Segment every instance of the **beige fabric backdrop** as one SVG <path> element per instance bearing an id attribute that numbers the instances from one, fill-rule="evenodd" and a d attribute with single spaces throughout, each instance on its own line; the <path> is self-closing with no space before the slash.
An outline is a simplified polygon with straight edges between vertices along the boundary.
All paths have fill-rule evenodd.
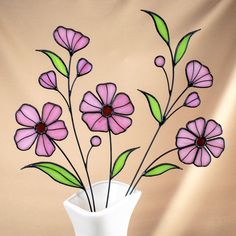
<path id="1" fill-rule="evenodd" d="M 157 12 L 168 22 L 173 47 L 185 33 L 202 27 L 202 32 L 197 33 L 192 40 L 187 54 L 178 66 L 176 95 L 185 84 L 184 67 L 188 60 L 198 59 L 210 67 L 215 79 L 214 88 L 199 91 L 203 102 L 199 109 L 190 109 L 170 120 L 168 126 L 162 130 L 149 155 L 149 160 L 174 145 L 174 137 L 179 127 L 183 126 L 189 120 L 201 115 L 207 118 L 214 118 L 224 126 L 224 136 L 228 146 L 221 158 L 213 161 L 209 168 L 201 169 L 184 166 L 184 172 L 174 172 L 155 178 L 143 180 L 139 187 L 143 192 L 142 198 L 135 211 L 130 227 L 129 236 L 231 236 L 236 235 L 236 161 L 235 157 L 236 149 L 235 143 L 236 135 L 235 123 L 236 87 L 235 47 L 236 33 L 236 2 L 232 0 L 198 0 L 194 1 L 182 0 L 108 0 L 34 1 L 0 0 L 0 105 L 1 109 L 0 120 L 0 144 L 1 148 L 0 169 L 0 236 L 66 236 L 73 235 L 72 227 L 62 205 L 63 200 L 72 194 L 74 190 L 54 183 L 45 175 L 35 170 L 19 171 L 22 166 L 42 159 L 34 155 L 34 150 L 23 152 L 16 149 L 13 139 L 14 132 L 18 126 L 15 121 L 14 114 L 21 104 L 27 102 L 39 108 L 47 101 L 63 103 L 57 94 L 40 88 L 37 81 L 39 74 L 52 68 L 47 58 L 34 51 L 42 48 L 51 49 L 66 58 L 67 53 L 53 41 L 52 32 L 59 24 L 79 30 L 91 38 L 91 44 L 84 50 L 79 53 L 78 57 L 85 57 L 93 62 L 94 68 L 92 73 L 82 79 L 76 88 L 77 92 L 72 100 L 77 107 L 84 92 L 90 89 L 94 90 L 97 83 L 111 81 L 117 83 L 119 90 L 129 93 L 136 106 L 133 125 L 126 134 L 114 137 L 114 156 L 124 150 L 137 145 L 143 146 L 129 162 L 120 177 L 121 181 L 129 182 L 154 131 L 155 123 L 149 112 L 145 99 L 136 89 L 140 88 L 156 95 L 163 105 L 166 99 L 166 84 L 162 73 L 153 66 L 153 58 L 158 54 L 169 55 L 166 47 L 156 32 L 150 18 L 139 9 L 147 9 Z M 93 153 L 91 164 L 93 182 L 107 177 L 104 170 L 107 166 L 108 147 L 104 145 Z M 79 119 L 81 115 L 77 113 L 77 127 L 81 136 L 83 148 L 87 149 L 91 134 Z M 74 141 L 71 136 L 61 144 L 72 157 L 73 162 L 80 164 Z M 54 156 L 48 159 L 66 165 L 60 153 L 56 152 Z M 179 164 L 176 154 L 165 159 Z M 102 140 L 107 141 L 107 134 L 101 134 Z M 70 120 L 66 114 L 62 118 Z"/>

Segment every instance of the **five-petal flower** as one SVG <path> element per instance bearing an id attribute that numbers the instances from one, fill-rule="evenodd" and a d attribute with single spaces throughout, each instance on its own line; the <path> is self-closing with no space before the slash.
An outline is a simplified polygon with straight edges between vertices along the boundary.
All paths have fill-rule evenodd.
<path id="1" fill-rule="evenodd" d="M 107 132 L 111 130 L 113 134 L 119 134 L 126 131 L 132 124 L 132 120 L 127 116 L 131 115 L 134 111 L 134 107 L 128 95 L 124 93 L 119 93 L 115 95 L 117 89 L 115 84 L 111 83 L 107 83 L 103 84 L 99 84 L 96 89 L 98 95 L 100 99 L 99 99 L 91 92 L 86 92 L 80 105 L 80 111 L 83 113 L 82 118 L 92 132 L 93 131 Z"/>
<path id="2" fill-rule="evenodd" d="M 21 128 L 17 130 L 14 137 L 16 145 L 20 150 L 24 151 L 30 149 L 37 139 L 37 142 L 35 151 L 38 156 L 51 156 L 55 150 L 54 140 L 62 140 L 66 138 L 68 134 L 67 129 L 63 120 L 58 120 L 62 113 L 61 107 L 55 104 L 51 103 L 46 103 L 43 107 L 42 112 L 41 118 L 37 110 L 33 106 L 28 104 L 24 104 L 17 110 L 16 115 L 16 121 L 21 125 L 26 128 Z"/>

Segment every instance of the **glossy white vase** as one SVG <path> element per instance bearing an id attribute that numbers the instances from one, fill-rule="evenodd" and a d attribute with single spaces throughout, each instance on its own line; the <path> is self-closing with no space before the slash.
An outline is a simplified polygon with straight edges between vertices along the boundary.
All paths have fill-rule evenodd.
<path id="1" fill-rule="evenodd" d="M 129 223 L 132 213 L 141 195 L 141 191 L 135 190 L 132 194 L 125 197 L 125 194 L 128 188 L 128 185 L 117 181 L 112 181 L 109 202 L 109 207 L 105 209 L 105 205 L 108 186 L 107 180 L 102 182 L 98 182 L 93 185 L 93 190 L 95 198 L 96 208 L 97 212 L 90 212 L 87 200 L 85 194 L 82 190 L 77 193 L 73 195 L 64 202 L 64 206 L 71 220 L 76 236 L 127 236 Z M 89 189 L 88 191 L 89 195 L 90 195 Z"/>

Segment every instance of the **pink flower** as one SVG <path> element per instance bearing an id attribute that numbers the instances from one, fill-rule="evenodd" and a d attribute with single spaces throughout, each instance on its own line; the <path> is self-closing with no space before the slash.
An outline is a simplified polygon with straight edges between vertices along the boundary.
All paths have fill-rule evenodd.
<path id="1" fill-rule="evenodd" d="M 83 97 L 83 99 L 80 105 L 80 111 L 83 113 L 82 118 L 83 120 L 91 131 L 96 131 L 107 132 L 111 130 L 113 134 L 119 134 L 126 131 L 132 124 L 132 120 L 127 116 L 132 114 L 134 111 L 134 107 L 130 100 L 129 96 L 124 93 L 119 93 L 115 95 L 117 89 L 115 84 L 111 83 L 101 84 L 97 85 L 96 90 L 98 95 L 100 99 L 99 99 L 91 92 L 87 92 Z"/>
<path id="2" fill-rule="evenodd" d="M 55 41 L 61 46 L 68 50 L 71 55 L 87 46 L 90 40 L 88 37 L 83 35 L 83 34 L 72 29 L 61 26 L 57 27 L 53 34 Z"/>
<path id="3" fill-rule="evenodd" d="M 66 138 L 68 133 L 67 129 L 63 120 L 58 120 L 62 113 L 61 107 L 55 104 L 50 103 L 46 103 L 43 107 L 42 112 L 42 118 L 36 109 L 32 106 L 27 104 L 23 104 L 16 113 L 16 121 L 21 125 L 25 126 L 27 128 L 22 128 L 17 130 L 14 137 L 16 145 L 20 150 L 24 151 L 30 149 L 37 139 L 37 142 L 35 151 L 38 156 L 51 156 L 55 150 L 55 146 L 54 145 L 53 140 L 62 140 Z"/>
<path id="4" fill-rule="evenodd" d="M 181 161 L 186 164 L 193 164 L 200 167 L 204 166 L 204 167 L 209 165 L 211 161 L 211 153 L 214 157 L 218 158 L 224 150 L 225 146 L 224 138 L 218 137 L 223 133 L 221 126 L 217 122 L 213 120 L 209 120 L 206 122 L 204 118 L 198 118 L 194 120 L 187 123 L 186 128 L 181 128 L 178 133 L 176 137 L 176 145 L 179 149 L 178 154 Z"/>
<path id="5" fill-rule="evenodd" d="M 45 73 L 44 73 L 40 75 L 39 80 L 39 84 L 43 87 L 47 89 L 53 89 L 53 90 L 57 89 L 57 80 L 56 75 L 54 71 L 50 71 Z"/>
<path id="6" fill-rule="evenodd" d="M 93 136 L 90 140 L 91 145 L 94 147 L 100 146 L 101 144 L 101 138 L 98 136 Z"/>
<path id="7" fill-rule="evenodd" d="M 77 64 L 77 75 L 80 76 L 84 75 L 88 73 L 92 70 L 92 64 L 87 60 L 83 58 L 79 59 L 79 60 Z"/>
<path id="8" fill-rule="evenodd" d="M 199 61 L 193 60 L 194 61 L 190 61 L 186 66 L 186 75 L 188 80 L 189 86 L 203 88 L 211 87 L 213 83 L 213 77 L 210 72 L 208 67 L 204 65 L 202 65 Z"/>
<path id="9" fill-rule="evenodd" d="M 200 105 L 201 101 L 199 96 L 197 92 L 193 92 L 189 94 L 184 103 L 184 106 L 192 108 L 198 107 Z"/>

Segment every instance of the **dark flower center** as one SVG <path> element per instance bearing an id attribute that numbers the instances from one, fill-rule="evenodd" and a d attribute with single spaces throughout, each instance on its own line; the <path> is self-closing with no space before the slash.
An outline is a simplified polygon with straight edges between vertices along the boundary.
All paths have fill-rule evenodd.
<path id="1" fill-rule="evenodd" d="M 201 147 L 205 145 L 206 141 L 206 138 L 204 137 L 199 137 L 198 139 L 197 137 L 196 144 Z"/>
<path id="2" fill-rule="evenodd" d="M 105 105 L 102 109 L 102 114 L 104 117 L 108 117 L 112 115 L 113 109 L 111 106 L 107 105 Z"/>
<path id="3" fill-rule="evenodd" d="M 46 126 L 43 122 L 39 122 L 41 123 L 38 123 L 35 127 L 36 132 L 40 134 L 42 134 L 46 132 Z"/>

